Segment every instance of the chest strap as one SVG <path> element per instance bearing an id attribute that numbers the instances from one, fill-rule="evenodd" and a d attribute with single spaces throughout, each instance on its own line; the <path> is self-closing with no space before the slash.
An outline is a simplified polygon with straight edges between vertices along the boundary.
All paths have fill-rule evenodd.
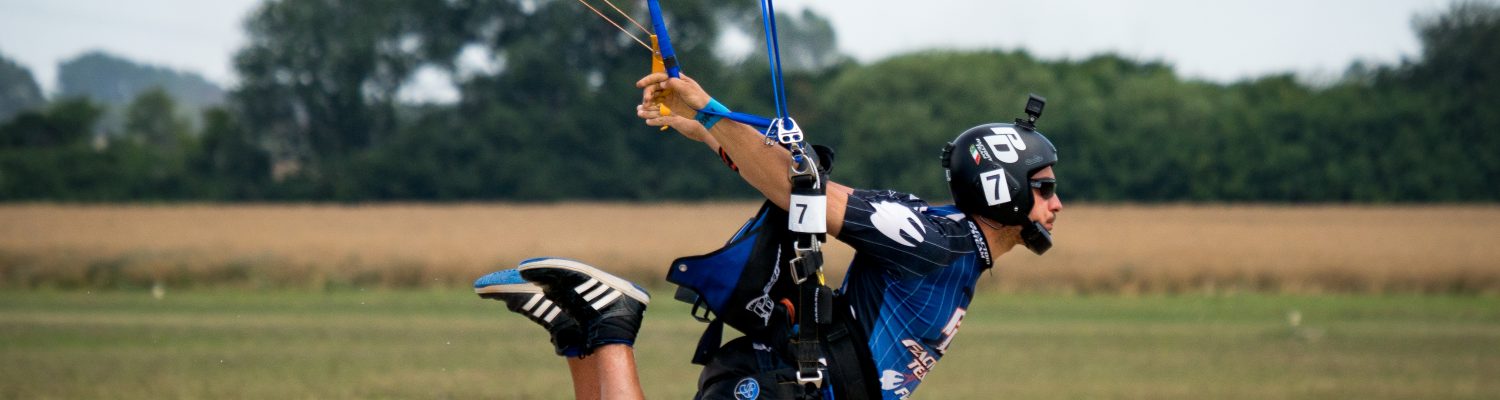
<path id="1" fill-rule="evenodd" d="M 812 389 L 821 388 L 828 378 L 825 373 L 828 361 L 824 354 L 823 336 L 820 330 L 832 322 L 833 299 L 832 291 L 827 285 L 822 269 L 823 260 L 821 247 L 826 238 L 826 204 L 827 168 L 820 166 L 824 160 L 831 161 L 831 155 L 820 155 L 817 151 L 825 148 L 809 151 L 808 147 L 798 143 L 790 147 L 794 163 L 790 169 L 791 195 L 788 210 L 788 226 L 793 242 L 794 257 L 788 262 L 789 272 L 796 286 L 799 298 L 795 308 L 794 334 L 790 344 L 797 370 L 796 375 L 797 382 Z"/>
<path id="2" fill-rule="evenodd" d="M 851 308 L 843 296 L 834 296 L 834 323 L 829 325 L 825 337 L 830 364 L 828 370 L 836 399 L 873 399 L 882 397 L 872 357 L 868 345 L 869 341 L 867 335 L 855 317 Z"/>

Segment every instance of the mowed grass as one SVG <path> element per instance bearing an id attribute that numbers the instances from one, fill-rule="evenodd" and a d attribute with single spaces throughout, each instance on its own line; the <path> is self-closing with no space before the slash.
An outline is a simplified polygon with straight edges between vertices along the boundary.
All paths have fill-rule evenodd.
<path id="1" fill-rule="evenodd" d="M 461 287 L 482 273 L 538 255 L 564 256 L 591 262 L 641 282 L 660 282 L 671 259 L 715 250 L 758 206 L 748 203 L 658 204 L 561 203 L 557 204 L 223 205 L 0 205 L 0 288 L 88 288 L 211 287 L 325 289 L 364 287 L 412 288 Z M 1055 248 L 1042 258 L 1021 250 L 1005 255 L 982 288 L 1009 292 L 1090 293 L 1233 293 L 1250 291 L 1288 293 L 1500 293 L 1500 207 L 1493 205 L 1409 206 L 1106 205 L 1069 203 L 1058 219 Z M 853 251 L 835 240 L 826 249 L 827 268 L 837 282 Z"/>
<path id="2" fill-rule="evenodd" d="M 566 366 L 554 356 L 542 330 L 493 301 L 479 299 L 466 289 L 392 291 L 358 288 L 323 292 L 288 290 L 168 290 L 159 301 L 146 291 L 0 291 L 0 398 L 464 398 L 557 399 L 571 397 Z M 919 399 L 1066 399 L 1089 398 L 1166 399 L 1500 399 L 1500 299 L 1486 296 L 1265 295 L 1261 294 L 1098 296 L 990 293 L 977 297 L 951 350 L 917 393 Z M 687 361 L 702 326 L 689 318 L 685 305 L 670 300 L 669 291 L 658 287 L 636 352 L 647 397 L 672 400 L 691 397 L 699 369 Z"/>

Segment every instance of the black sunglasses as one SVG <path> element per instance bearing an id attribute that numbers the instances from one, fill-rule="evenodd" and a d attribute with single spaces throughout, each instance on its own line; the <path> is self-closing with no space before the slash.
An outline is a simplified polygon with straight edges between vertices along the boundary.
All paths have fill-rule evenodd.
<path id="1" fill-rule="evenodd" d="M 1052 199 L 1056 191 L 1056 178 L 1034 178 L 1036 179 L 1031 179 L 1030 186 L 1038 191 L 1038 193 L 1044 200 L 1048 200 Z"/>

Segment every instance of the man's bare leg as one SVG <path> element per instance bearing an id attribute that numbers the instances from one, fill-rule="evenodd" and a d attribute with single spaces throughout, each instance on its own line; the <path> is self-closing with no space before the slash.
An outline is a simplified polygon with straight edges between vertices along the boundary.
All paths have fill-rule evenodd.
<path id="1" fill-rule="evenodd" d="M 584 400 L 636 400 L 645 398 L 640 384 L 632 348 L 623 344 L 610 344 L 595 349 L 591 355 L 584 357 L 571 357 L 567 360 L 572 379 L 575 399 Z"/>
<path id="2" fill-rule="evenodd" d="M 622 344 L 609 344 L 594 349 L 594 353 L 585 361 L 591 361 L 597 369 L 598 387 L 603 399 L 614 400 L 637 400 L 645 398 L 643 392 L 638 375 L 632 347 Z M 578 384 L 575 374 L 575 389 Z"/>
<path id="3" fill-rule="evenodd" d="M 601 400 L 601 383 L 599 379 L 597 361 L 599 357 L 595 355 L 586 357 L 567 357 L 567 362 L 571 375 L 573 384 L 574 398 L 578 400 Z"/>

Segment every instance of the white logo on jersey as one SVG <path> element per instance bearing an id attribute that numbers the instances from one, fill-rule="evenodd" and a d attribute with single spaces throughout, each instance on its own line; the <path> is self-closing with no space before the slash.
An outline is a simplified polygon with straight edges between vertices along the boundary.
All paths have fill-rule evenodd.
<path id="1" fill-rule="evenodd" d="M 911 209 L 898 203 L 883 202 L 871 204 L 875 211 L 871 216 L 871 222 L 881 233 L 900 244 L 910 247 L 916 247 L 918 243 L 925 241 L 924 237 L 925 227 Z M 902 235 L 902 233 L 916 240 L 916 243 L 912 242 Z"/>
<path id="2" fill-rule="evenodd" d="M 887 391 L 894 390 L 901 387 L 904 382 L 905 384 L 905 377 L 902 373 L 892 370 L 884 370 L 880 380 L 882 389 Z"/>

